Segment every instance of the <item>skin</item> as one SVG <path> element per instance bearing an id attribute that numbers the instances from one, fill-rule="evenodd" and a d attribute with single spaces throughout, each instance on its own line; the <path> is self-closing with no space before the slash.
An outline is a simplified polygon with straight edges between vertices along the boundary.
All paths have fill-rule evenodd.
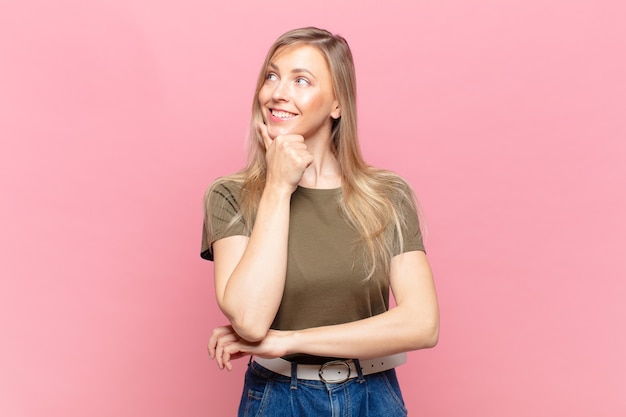
<path id="1" fill-rule="evenodd" d="M 292 331 L 280 331 L 269 329 L 279 307 L 285 282 L 290 204 L 291 195 L 298 185 L 309 188 L 336 188 L 341 186 L 340 166 L 331 150 L 331 134 L 332 119 L 340 117 L 341 110 L 333 92 L 330 71 L 323 55 L 316 48 L 306 45 L 296 45 L 280 49 L 270 62 L 265 82 L 258 95 L 265 123 L 258 126 L 266 148 L 267 172 L 266 185 L 261 198 L 254 227 L 250 237 L 232 236 L 213 242 L 216 300 L 231 324 L 213 329 L 208 346 L 211 359 L 215 359 L 220 369 L 232 369 L 232 360 L 251 355 L 272 358 L 294 353 L 304 353 L 321 356 L 371 358 L 434 346 L 438 341 L 439 323 L 438 305 L 430 267 L 424 251 L 412 251 L 395 256 L 391 261 L 390 284 L 398 306 L 380 315 L 350 323 Z"/>

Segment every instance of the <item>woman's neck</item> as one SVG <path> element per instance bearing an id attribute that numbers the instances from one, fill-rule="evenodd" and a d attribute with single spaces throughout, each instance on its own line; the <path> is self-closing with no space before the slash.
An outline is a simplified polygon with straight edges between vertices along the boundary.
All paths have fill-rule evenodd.
<path id="1" fill-rule="evenodd" d="M 339 162 L 331 149 L 330 139 L 327 141 L 305 141 L 308 150 L 313 156 L 313 162 L 305 171 L 299 184 L 304 187 L 309 188 L 329 189 L 341 187 L 341 168 Z"/>

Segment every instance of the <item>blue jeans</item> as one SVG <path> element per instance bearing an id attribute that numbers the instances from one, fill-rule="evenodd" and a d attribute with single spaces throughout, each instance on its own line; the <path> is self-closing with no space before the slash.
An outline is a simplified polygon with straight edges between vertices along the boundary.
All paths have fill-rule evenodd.
<path id="1" fill-rule="evenodd" d="M 406 417 L 407 413 L 394 369 L 351 379 L 341 383 L 327 383 L 320 381 L 291 378 L 272 372 L 253 361 L 249 365 L 245 378 L 244 387 L 238 413 L 238 417 L 399 417 Z"/>

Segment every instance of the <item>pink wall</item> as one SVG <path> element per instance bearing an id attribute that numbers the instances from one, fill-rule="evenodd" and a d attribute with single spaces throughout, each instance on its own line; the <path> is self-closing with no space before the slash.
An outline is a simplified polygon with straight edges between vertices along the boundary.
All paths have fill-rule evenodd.
<path id="1" fill-rule="evenodd" d="M 253 83 L 265 50 L 277 35 L 293 27 L 314 24 L 344 34 L 352 45 L 357 64 L 363 149 L 370 163 L 394 169 L 411 180 L 423 205 L 429 228 L 428 250 L 436 275 L 442 310 L 442 337 L 436 350 L 410 353 L 410 362 L 399 370 L 411 414 L 442 417 L 529 416 L 611 417 L 626 414 L 625 308 L 626 114 L 625 10 L 619 1 L 356 1 L 322 0 L 304 4 L 154 0 L 60 0 L 53 2 L 26 0 L 0 3 L 0 275 L 0 415 L 9 417 L 148 416 L 218 416 L 234 414 L 245 365 L 242 361 L 232 373 L 219 372 L 205 353 L 210 328 L 223 322 L 213 302 L 211 265 L 198 258 L 203 190 L 217 175 L 232 172 L 241 165 Z"/>

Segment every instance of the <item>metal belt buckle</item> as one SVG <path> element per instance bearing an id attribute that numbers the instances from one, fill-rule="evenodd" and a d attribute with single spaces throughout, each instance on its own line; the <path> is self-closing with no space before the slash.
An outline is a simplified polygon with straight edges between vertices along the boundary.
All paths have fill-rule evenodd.
<path id="1" fill-rule="evenodd" d="M 318 374 L 321 380 L 326 383 L 342 383 L 346 381 L 350 378 L 351 373 L 351 369 L 349 363 L 343 360 L 335 360 L 337 361 L 332 361 L 324 363 L 319 369 Z M 324 376 L 325 369 L 328 372 L 327 368 L 332 366 L 345 366 L 347 371 L 345 376 L 336 380 L 328 379 Z M 338 370 L 337 373 L 340 374 L 342 373 L 342 370 Z"/>

